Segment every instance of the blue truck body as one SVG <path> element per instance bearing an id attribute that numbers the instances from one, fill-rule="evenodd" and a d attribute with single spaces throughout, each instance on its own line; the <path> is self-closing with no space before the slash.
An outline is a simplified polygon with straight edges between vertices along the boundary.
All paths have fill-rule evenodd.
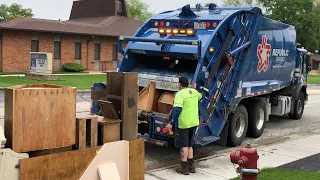
<path id="1" fill-rule="evenodd" d="M 304 105 L 308 98 L 307 91 L 308 51 L 297 47 L 295 27 L 262 17 L 261 9 L 254 7 L 218 7 L 213 3 L 207 9 L 199 6 L 192 8 L 188 5 L 176 10 L 168 11 L 158 14 L 146 21 L 136 32 L 133 37 L 119 37 L 119 50 L 122 55 L 117 72 L 139 72 L 139 87 L 146 87 L 150 81 L 154 81 L 158 90 L 174 92 L 178 91 L 178 76 L 188 76 L 191 85 L 201 93 L 203 97 L 199 103 L 200 123 L 196 133 L 195 144 L 202 146 L 218 141 L 223 144 L 229 144 L 233 146 L 240 145 L 246 135 L 253 137 L 258 137 L 262 134 L 265 124 L 269 119 L 269 115 L 283 116 L 287 115 L 294 119 L 300 119 L 303 113 Z M 165 146 L 175 137 L 162 130 L 170 119 L 170 114 L 163 114 L 155 112 L 149 112 L 143 119 L 148 124 L 141 124 L 140 135 L 148 142 Z M 93 113 L 99 111 L 97 104 L 93 101 Z M 105 86 L 106 84 L 96 83 L 93 89 Z M 129 41 L 124 51 L 122 47 L 122 41 Z"/>

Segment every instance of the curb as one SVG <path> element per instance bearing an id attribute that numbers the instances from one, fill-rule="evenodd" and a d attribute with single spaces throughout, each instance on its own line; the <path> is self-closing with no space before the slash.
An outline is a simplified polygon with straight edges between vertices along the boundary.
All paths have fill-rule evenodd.
<path id="1" fill-rule="evenodd" d="M 273 145 L 277 145 L 290 142 L 291 141 L 293 141 L 309 137 L 315 136 L 318 134 L 314 133 L 308 134 L 310 133 L 308 133 L 304 135 L 298 135 L 297 137 L 295 133 L 292 133 L 285 136 L 284 137 L 284 138 L 279 141 L 273 143 L 259 144 L 251 144 L 253 147 L 260 151 L 262 151 L 259 149 Z M 216 151 L 216 154 L 209 156 L 201 158 L 194 160 L 194 162 L 200 162 L 208 160 L 213 159 L 224 156 L 230 156 L 230 153 L 234 150 L 240 150 L 238 149 L 242 146 L 238 146 L 236 147 L 232 147 Z M 167 169 L 171 169 L 174 168 L 179 167 L 180 164 L 172 164 L 174 165 L 170 165 L 163 167 L 157 168 L 146 171 L 145 174 L 150 175 L 153 173 Z"/>
<path id="2" fill-rule="evenodd" d="M 80 93 L 88 93 L 92 91 L 89 89 L 87 90 L 78 90 L 75 92 Z"/>

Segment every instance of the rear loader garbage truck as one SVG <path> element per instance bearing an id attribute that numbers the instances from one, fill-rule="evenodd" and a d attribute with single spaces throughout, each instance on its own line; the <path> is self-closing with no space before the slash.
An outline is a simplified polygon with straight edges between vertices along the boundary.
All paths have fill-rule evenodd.
<path id="1" fill-rule="evenodd" d="M 191 86 L 199 91 L 203 97 L 199 103 L 200 124 L 196 130 L 195 145 L 203 146 L 215 142 L 226 145 L 237 146 L 241 144 L 246 136 L 257 138 L 261 136 L 270 115 L 277 116 L 286 116 L 297 120 L 301 118 L 308 98 L 307 89 L 307 79 L 309 60 L 308 51 L 303 48 L 298 48 L 296 40 L 296 32 L 294 26 L 289 25 L 263 17 L 261 9 L 254 7 L 218 7 L 212 3 L 207 8 L 203 8 L 198 3 L 194 9 L 187 5 L 180 9 L 167 11 L 156 15 L 145 22 L 136 32 L 133 37 L 119 37 L 119 51 L 122 55 L 116 72 L 138 72 L 140 90 L 138 108 L 139 136 L 147 142 L 165 146 L 174 139 L 174 132 L 167 132 L 165 128 L 170 119 L 174 96 L 178 90 L 178 76 L 185 76 L 189 78 Z M 107 83 L 95 83 L 92 89 L 92 93 L 98 92 Z M 95 113 L 99 111 L 96 101 L 92 103 L 92 112 Z M 150 96 L 154 103 L 144 104 L 147 97 L 150 101 Z M 128 42 L 126 48 L 122 49 L 123 40 Z"/>

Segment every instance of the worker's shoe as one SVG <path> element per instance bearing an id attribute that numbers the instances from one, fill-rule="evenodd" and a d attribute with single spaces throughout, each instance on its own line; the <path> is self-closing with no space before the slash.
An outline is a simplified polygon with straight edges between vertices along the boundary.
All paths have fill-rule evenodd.
<path id="1" fill-rule="evenodd" d="M 177 167 L 176 172 L 184 175 L 189 175 L 189 173 L 188 162 L 182 162 L 181 165 L 182 166 L 178 168 Z"/>
<path id="2" fill-rule="evenodd" d="M 194 164 L 194 160 L 192 159 L 188 159 L 188 166 L 189 172 L 193 173 L 197 173 L 196 172 Z"/>

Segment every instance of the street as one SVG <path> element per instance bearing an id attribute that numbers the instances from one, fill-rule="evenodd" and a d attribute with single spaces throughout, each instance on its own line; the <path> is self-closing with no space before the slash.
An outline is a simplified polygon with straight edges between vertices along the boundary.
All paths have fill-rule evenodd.
<path id="1" fill-rule="evenodd" d="M 285 117 L 270 117 L 270 121 L 267 123 L 266 128 L 262 136 L 257 139 L 253 139 L 247 138 L 244 143 L 249 143 L 259 145 L 272 144 L 286 139 L 286 136 L 294 134 L 311 134 L 319 129 L 320 129 L 320 120 L 317 112 L 320 105 L 320 95 L 316 94 L 309 95 L 309 100 L 305 108 L 305 111 L 302 119 L 298 120 L 292 120 Z M 179 153 L 179 149 L 171 148 L 165 148 L 154 146 L 155 145 L 146 144 L 145 149 L 145 164 L 146 170 L 150 170 L 167 166 L 179 163 L 180 154 Z M 213 144 L 205 147 L 200 147 L 195 149 L 195 159 L 197 159 L 215 155 L 221 150 L 225 150 L 229 151 L 227 147 Z M 88 102 L 90 99 L 90 93 L 77 93 L 77 112 L 89 111 L 90 104 Z M 0 91 L 0 120 L 2 126 L 3 124 L 4 102 L 4 95 L 3 91 Z M 79 104 L 84 104 L 83 108 L 79 110 Z M 310 87 L 310 89 L 316 89 L 319 87 Z"/>
<path id="2" fill-rule="evenodd" d="M 274 143 L 280 142 L 286 139 L 286 136 L 294 134 L 313 134 L 313 130 L 319 132 L 320 126 L 320 122 L 319 115 L 317 114 L 320 104 L 320 95 L 309 95 L 309 101 L 306 106 L 302 119 L 298 120 L 292 120 L 288 118 L 284 117 L 270 117 L 270 121 L 266 124 L 266 128 L 261 138 L 255 139 L 247 138 L 243 144 L 248 143 L 259 145 L 273 144 Z M 165 151 L 164 148 L 157 147 L 150 145 L 146 145 L 146 154 L 145 160 L 146 170 L 151 170 L 153 169 L 180 163 L 179 158 L 180 158 L 179 149 L 167 148 Z M 205 158 L 204 157 L 216 155 L 218 150 L 226 150 L 228 147 L 217 145 L 211 145 L 195 149 L 195 159 Z"/>

